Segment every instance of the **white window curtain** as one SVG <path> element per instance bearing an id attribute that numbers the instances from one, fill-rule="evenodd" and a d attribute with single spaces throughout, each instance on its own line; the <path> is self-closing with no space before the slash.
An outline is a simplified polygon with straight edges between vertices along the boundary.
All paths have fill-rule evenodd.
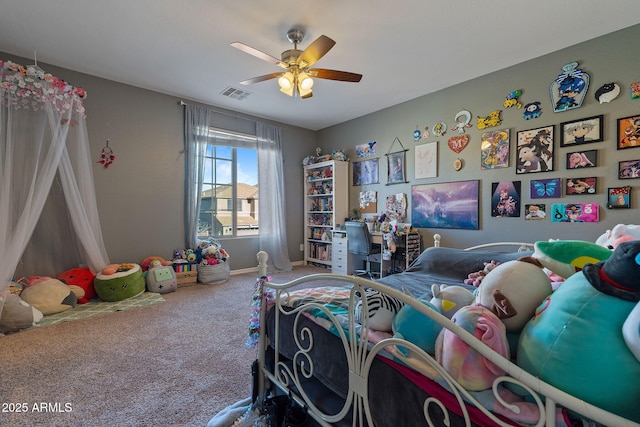
<path id="1" fill-rule="evenodd" d="M 204 174 L 204 158 L 208 140 L 209 118 L 209 109 L 195 105 L 187 104 L 184 109 L 184 137 L 185 167 L 185 216 L 184 220 L 185 234 L 185 248 L 196 248 L 198 244 L 197 230 Z"/>
<path id="2" fill-rule="evenodd" d="M 256 125 L 258 156 L 259 201 L 259 249 L 269 253 L 269 271 L 291 271 L 291 264 L 288 253 L 286 229 L 284 182 L 281 142 L 282 129 L 259 122 Z M 204 173 L 204 158 L 209 135 L 210 115 L 209 109 L 187 103 L 184 114 L 184 149 L 186 154 L 185 191 L 185 235 L 187 247 L 197 247 L 197 223 L 199 214 Z"/>
<path id="3" fill-rule="evenodd" d="M 94 272 L 101 270 L 109 261 L 103 241 L 97 207 L 91 159 L 82 100 L 87 94 L 80 88 L 76 88 L 34 66 L 23 66 L 0 59 L 0 288 L 13 278 L 19 265 L 21 274 L 51 276 L 80 265 L 86 265 Z"/>
<path id="4" fill-rule="evenodd" d="M 291 264 L 287 244 L 286 204 L 284 186 L 284 174 L 281 143 L 282 133 L 281 128 L 258 122 L 256 126 L 258 152 L 259 186 L 259 225 L 260 229 L 259 242 L 260 250 L 267 252 L 269 256 L 268 271 L 291 271 Z"/>

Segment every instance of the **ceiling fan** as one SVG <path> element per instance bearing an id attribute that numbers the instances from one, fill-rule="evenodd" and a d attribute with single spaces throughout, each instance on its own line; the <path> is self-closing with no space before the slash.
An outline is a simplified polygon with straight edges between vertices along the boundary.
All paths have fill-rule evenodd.
<path id="1" fill-rule="evenodd" d="M 298 44 L 304 39 L 304 30 L 293 28 L 287 32 L 287 39 L 294 45 L 293 49 L 285 50 L 281 55 L 281 60 L 240 42 L 230 43 L 234 47 L 258 58 L 274 64 L 287 71 L 276 72 L 241 81 L 242 85 L 247 85 L 277 78 L 281 91 L 290 96 L 298 95 L 304 99 L 312 96 L 313 78 L 317 78 L 349 82 L 358 82 L 363 78 L 361 74 L 335 70 L 316 68 L 309 68 L 320 59 L 335 45 L 335 41 L 323 34 L 315 40 L 303 51 L 298 49 Z"/>

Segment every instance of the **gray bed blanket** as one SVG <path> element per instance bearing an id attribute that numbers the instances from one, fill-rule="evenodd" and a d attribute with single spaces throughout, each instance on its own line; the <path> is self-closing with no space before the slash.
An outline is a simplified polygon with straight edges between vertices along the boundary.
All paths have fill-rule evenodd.
<path id="1" fill-rule="evenodd" d="M 463 283 L 470 273 L 478 272 L 483 269 L 486 263 L 493 261 L 501 263 L 517 259 L 523 256 L 531 255 L 531 252 L 500 252 L 485 250 L 466 251 L 459 249 L 440 247 L 430 247 L 423 251 L 419 257 L 402 273 L 387 276 L 377 281 L 398 290 L 407 289 L 415 298 L 431 299 L 431 284 L 461 285 L 472 291 L 476 288 Z"/>

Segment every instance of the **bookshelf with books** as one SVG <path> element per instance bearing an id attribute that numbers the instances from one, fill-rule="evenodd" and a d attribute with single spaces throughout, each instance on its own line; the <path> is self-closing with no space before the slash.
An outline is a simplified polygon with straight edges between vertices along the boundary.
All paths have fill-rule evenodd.
<path id="1" fill-rule="evenodd" d="M 348 162 L 342 161 L 331 160 L 303 166 L 305 183 L 304 187 L 305 213 L 304 262 L 323 265 L 330 268 L 332 264 L 331 257 L 332 231 L 348 217 Z"/>

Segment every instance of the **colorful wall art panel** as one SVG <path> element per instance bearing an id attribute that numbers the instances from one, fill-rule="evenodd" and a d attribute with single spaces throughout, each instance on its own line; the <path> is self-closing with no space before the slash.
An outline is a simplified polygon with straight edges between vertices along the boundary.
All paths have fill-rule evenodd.
<path id="1" fill-rule="evenodd" d="M 552 214 L 551 216 L 552 222 L 599 222 L 599 205 L 595 203 L 573 203 L 569 204 L 552 204 Z"/>
<path id="2" fill-rule="evenodd" d="M 412 223 L 414 227 L 425 228 L 478 229 L 479 225 L 478 203 L 479 199 L 479 180 L 417 185 L 412 186 Z"/>

